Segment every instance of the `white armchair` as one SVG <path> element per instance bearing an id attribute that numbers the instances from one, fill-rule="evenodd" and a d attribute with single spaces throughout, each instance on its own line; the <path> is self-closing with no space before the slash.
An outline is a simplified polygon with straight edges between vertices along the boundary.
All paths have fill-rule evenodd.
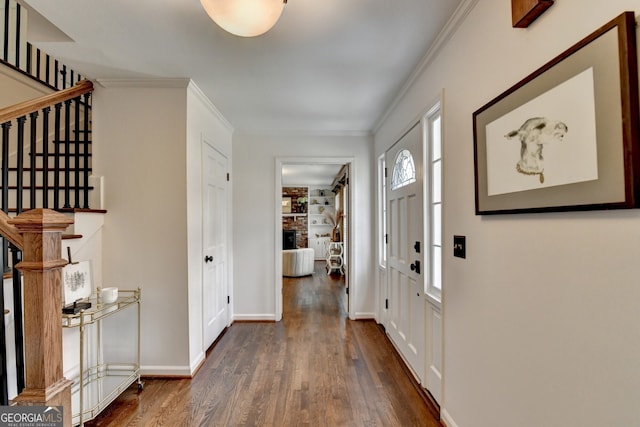
<path id="1" fill-rule="evenodd" d="M 299 277 L 313 274 L 314 266 L 315 253 L 314 249 L 308 248 L 301 248 L 299 249 L 282 250 L 282 255 L 283 259 L 282 264 L 282 272 L 283 276 L 292 277 Z"/>

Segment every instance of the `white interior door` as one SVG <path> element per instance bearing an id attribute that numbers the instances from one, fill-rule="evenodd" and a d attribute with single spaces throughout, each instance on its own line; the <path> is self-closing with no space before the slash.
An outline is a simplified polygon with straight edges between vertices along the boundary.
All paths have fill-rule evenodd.
<path id="1" fill-rule="evenodd" d="M 423 214 L 424 208 L 423 173 L 423 143 L 420 124 L 416 125 L 386 152 L 387 178 L 386 202 L 387 206 L 387 246 L 388 313 L 386 329 L 390 337 L 419 380 L 423 382 L 425 363 L 425 311 L 424 288 L 424 235 Z"/>
<path id="2" fill-rule="evenodd" d="M 208 348 L 215 340 L 227 325 L 229 316 L 227 272 L 227 166 L 227 158 L 208 144 L 203 142 L 203 258 L 203 320 L 204 348 Z"/>

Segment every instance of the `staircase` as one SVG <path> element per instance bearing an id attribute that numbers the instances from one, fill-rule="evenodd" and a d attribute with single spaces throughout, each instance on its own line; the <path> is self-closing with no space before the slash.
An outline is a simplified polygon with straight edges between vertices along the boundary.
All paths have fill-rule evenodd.
<path id="1" fill-rule="evenodd" d="M 78 259 L 89 259 L 101 246 L 102 216 L 94 213 L 106 211 L 91 209 L 92 165 L 91 96 L 94 86 L 77 73 L 34 47 L 26 41 L 27 12 L 13 0 L 0 0 L 0 75 L 11 75 L 10 81 L 27 83 L 45 95 L 0 108 L 0 261 L 5 279 L 3 291 L 0 295 L 0 303 L 4 308 L 5 328 L 0 328 L 0 405 L 7 405 L 17 395 L 15 402 L 32 405 L 42 403 L 22 394 L 25 387 L 31 394 L 34 383 L 46 382 L 41 378 L 33 380 L 33 370 L 25 367 L 30 358 L 25 356 L 25 347 L 31 341 L 23 329 L 24 319 L 32 322 L 27 310 L 39 309 L 23 305 L 29 290 L 19 270 L 11 267 L 22 261 L 23 235 L 30 232 L 14 228 L 11 218 L 17 216 L 17 221 L 29 222 L 30 211 L 45 218 L 53 218 L 60 224 L 76 221 L 75 228 L 60 237 L 65 241 L 57 244 L 59 255 L 66 258 L 66 249 Z M 47 212 L 56 211 L 75 218 L 67 221 Z M 60 304 L 55 302 L 53 315 L 60 315 Z M 0 92 L 0 106 L 8 104 L 3 97 L 5 90 Z M 63 364 L 61 358 L 50 362 Z M 39 252 L 46 253 L 46 248 L 41 248 Z M 31 353 L 40 353 L 32 348 Z M 23 299 L 23 280 L 25 295 Z M 29 384 L 31 371 L 31 389 Z"/>
<path id="2" fill-rule="evenodd" d="M 0 109 L 0 128 L 1 136 L 0 163 L 2 168 L 0 206 L 3 211 L 21 213 L 25 208 L 32 209 L 39 207 L 59 210 L 76 208 L 89 209 L 89 176 L 91 172 L 91 143 L 90 96 L 93 89 L 92 82 L 82 81 L 73 87 L 15 105 Z"/>

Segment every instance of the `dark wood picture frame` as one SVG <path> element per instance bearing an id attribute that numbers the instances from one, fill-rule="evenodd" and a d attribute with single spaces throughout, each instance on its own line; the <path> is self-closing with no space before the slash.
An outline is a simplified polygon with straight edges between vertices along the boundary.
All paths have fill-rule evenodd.
<path id="1" fill-rule="evenodd" d="M 635 13 L 624 12 L 473 113 L 475 180 L 475 215 L 636 208 L 640 206 L 640 118 L 635 23 Z M 539 96 L 550 92 L 575 76 L 591 68 L 593 73 L 593 102 L 595 106 L 594 132 L 597 157 L 597 178 L 580 182 L 513 191 L 499 194 L 489 194 L 487 170 L 487 126 Z M 573 106 L 567 105 L 569 111 Z"/>

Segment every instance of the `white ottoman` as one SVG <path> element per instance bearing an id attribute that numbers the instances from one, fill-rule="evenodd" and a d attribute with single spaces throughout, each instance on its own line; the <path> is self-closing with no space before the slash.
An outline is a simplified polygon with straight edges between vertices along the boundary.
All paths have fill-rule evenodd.
<path id="1" fill-rule="evenodd" d="M 299 249 L 283 250 L 282 253 L 283 258 L 282 263 L 282 271 L 283 276 L 292 277 L 299 277 L 313 274 L 314 268 L 315 251 L 311 248 L 301 248 Z"/>

